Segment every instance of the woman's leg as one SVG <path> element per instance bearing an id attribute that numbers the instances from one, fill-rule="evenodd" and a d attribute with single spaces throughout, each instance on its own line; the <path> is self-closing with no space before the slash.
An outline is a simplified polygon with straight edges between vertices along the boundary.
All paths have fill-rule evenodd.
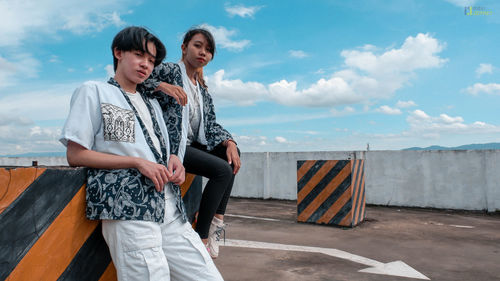
<path id="1" fill-rule="evenodd" d="M 200 149 L 189 146 L 187 146 L 184 158 L 184 165 L 187 172 L 203 176 L 209 179 L 206 185 L 201 199 L 199 212 L 196 226 L 196 230 L 202 239 L 207 239 L 211 222 L 223 199 L 226 194 L 227 187 L 233 182 L 234 178 L 231 167 L 226 160 Z"/>
<path id="2" fill-rule="evenodd" d="M 231 177 L 231 178 L 224 192 L 224 194 L 216 211 L 215 216 L 220 219 L 223 220 L 223 219 L 227 205 L 232 189 L 235 177 L 235 176 L 232 172 Z M 220 158 L 225 160 L 227 163 L 227 157 L 226 150 L 227 148 L 222 145 L 219 145 L 211 151 L 210 150 L 210 154 L 214 155 Z M 240 151 L 237 147 L 238 155 L 240 155 Z M 231 169 L 233 169 L 233 165 L 231 165 Z"/>

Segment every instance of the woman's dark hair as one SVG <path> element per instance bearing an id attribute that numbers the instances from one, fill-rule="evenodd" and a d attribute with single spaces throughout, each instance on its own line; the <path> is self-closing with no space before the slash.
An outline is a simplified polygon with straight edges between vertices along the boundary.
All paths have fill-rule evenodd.
<path id="1" fill-rule="evenodd" d="M 114 69 L 116 72 L 118 60 L 114 55 L 115 48 L 122 51 L 130 51 L 137 50 L 142 52 L 146 52 L 151 55 L 153 55 L 147 48 L 147 43 L 151 42 L 155 45 L 156 49 L 156 53 L 154 66 L 156 67 L 158 65 L 162 62 L 166 55 L 166 49 L 162 42 L 153 34 L 143 27 L 131 26 L 120 31 L 114 38 L 111 47 L 112 53 L 113 55 Z"/>
<path id="2" fill-rule="evenodd" d="M 189 30 L 188 30 L 184 36 L 183 43 L 183 45 L 187 47 L 192 38 L 197 34 L 202 34 L 205 38 L 207 40 L 209 51 L 212 55 L 212 61 L 216 50 L 215 41 L 212 34 L 207 30 L 202 28 L 194 28 Z M 203 69 L 199 69 L 197 73 L 198 80 L 201 84 L 203 87 L 208 88 L 208 87 L 205 82 L 203 74 Z M 184 55 L 181 57 L 184 58 Z"/>
<path id="3" fill-rule="evenodd" d="M 215 41 L 212 34 L 207 30 L 202 28 L 195 28 L 188 30 L 184 36 L 183 43 L 186 47 L 192 38 L 192 37 L 199 33 L 203 35 L 207 41 L 209 49 L 209 51 L 212 55 L 212 60 L 213 58 L 216 50 Z"/>

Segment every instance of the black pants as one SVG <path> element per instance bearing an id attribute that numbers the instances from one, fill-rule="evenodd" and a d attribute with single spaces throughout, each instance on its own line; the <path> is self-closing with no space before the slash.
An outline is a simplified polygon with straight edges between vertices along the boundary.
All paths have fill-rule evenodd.
<path id="1" fill-rule="evenodd" d="M 215 214 L 224 214 L 232 188 L 234 181 L 233 167 L 227 163 L 226 149 L 223 145 L 219 145 L 211 151 L 207 151 L 205 146 L 195 143 L 187 146 L 183 162 L 186 172 L 202 176 L 209 179 L 206 185 L 201 199 L 198 217 L 196 226 L 196 230 L 202 239 L 207 239 L 211 222 Z M 238 148 L 238 155 L 240 153 Z"/>

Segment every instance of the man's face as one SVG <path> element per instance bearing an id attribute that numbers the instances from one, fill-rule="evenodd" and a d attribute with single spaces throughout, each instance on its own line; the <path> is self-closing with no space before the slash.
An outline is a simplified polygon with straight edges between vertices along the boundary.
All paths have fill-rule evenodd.
<path id="1" fill-rule="evenodd" d="M 134 84 L 139 84 L 145 81 L 149 77 L 152 72 L 154 68 L 155 59 L 156 53 L 156 48 L 153 42 L 148 42 L 146 47 L 149 52 L 143 52 L 139 50 L 123 51 L 116 51 L 115 55 L 118 60 L 118 67 L 123 74 L 125 79 L 129 81 Z"/>

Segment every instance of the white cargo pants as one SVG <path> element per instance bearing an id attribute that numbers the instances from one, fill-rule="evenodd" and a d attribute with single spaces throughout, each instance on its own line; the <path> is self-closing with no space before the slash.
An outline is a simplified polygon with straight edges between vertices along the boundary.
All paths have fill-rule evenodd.
<path id="1" fill-rule="evenodd" d="M 102 230 L 104 238 L 108 245 L 113 262 L 116 268 L 119 281 L 172 280 L 192 281 L 209 280 L 224 280 L 220 274 L 208 253 L 198 234 L 194 231 L 189 223 L 183 223 L 180 215 L 175 206 L 175 198 L 170 194 L 166 200 L 165 222 L 161 224 L 145 221 L 130 221 L 102 220 Z"/>

